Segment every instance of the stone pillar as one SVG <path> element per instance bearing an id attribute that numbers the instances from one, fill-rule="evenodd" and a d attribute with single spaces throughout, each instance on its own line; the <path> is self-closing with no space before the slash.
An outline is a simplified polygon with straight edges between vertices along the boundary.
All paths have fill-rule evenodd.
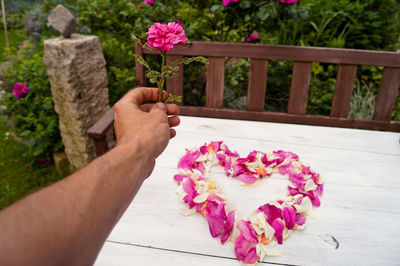
<path id="1" fill-rule="evenodd" d="M 44 55 L 43 60 L 46 66 L 55 105 L 55 110 L 59 116 L 59 124 L 62 138 L 67 156 L 71 164 L 74 168 L 79 169 L 83 167 L 91 161 L 95 156 L 93 144 L 86 134 L 87 130 L 108 110 L 109 106 L 107 73 L 105 67 L 106 63 L 102 51 L 98 37 L 74 34 L 69 38 L 61 37 L 44 41 Z"/>

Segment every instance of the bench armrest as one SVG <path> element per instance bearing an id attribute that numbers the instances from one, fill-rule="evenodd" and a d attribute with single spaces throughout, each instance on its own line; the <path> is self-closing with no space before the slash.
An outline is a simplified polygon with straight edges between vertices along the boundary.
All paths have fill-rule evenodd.
<path id="1" fill-rule="evenodd" d="M 105 113 L 87 132 L 88 136 L 93 140 L 95 149 L 95 154 L 96 152 L 97 157 L 103 154 L 108 151 L 107 138 L 107 133 L 112 126 L 114 121 L 114 115 L 113 110 L 111 107 L 109 110 L 105 112 Z"/>

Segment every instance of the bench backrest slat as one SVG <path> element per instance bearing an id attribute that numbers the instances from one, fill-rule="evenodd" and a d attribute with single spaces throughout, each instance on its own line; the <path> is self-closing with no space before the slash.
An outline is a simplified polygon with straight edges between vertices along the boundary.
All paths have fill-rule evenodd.
<path id="1" fill-rule="evenodd" d="M 267 77 L 268 65 L 268 60 L 262 59 L 251 59 L 248 85 L 247 102 L 247 111 L 264 111 L 265 98 Z"/>
<path id="2" fill-rule="evenodd" d="M 289 102 L 288 109 L 288 113 L 295 114 L 305 114 L 307 105 L 309 87 L 311 75 L 311 71 L 312 63 L 304 62 L 295 62 L 293 69 L 292 81 L 291 85 Z"/>
<path id="3" fill-rule="evenodd" d="M 136 75 L 136 79 L 137 83 L 141 86 L 146 86 L 146 82 L 145 73 L 144 67 L 140 64 L 139 64 L 138 60 L 135 61 Z M 135 53 L 142 56 L 143 54 L 143 50 L 141 45 L 140 44 L 136 42 L 135 45 Z"/>
<path id="4" fill-rule="evenodd" d="M 208 60 L 207 71 L 206 94 L 206 107 L 221 108 L 223 107 L 223 93 L 224 85 L 225 63 L 225 57 L 209 57 Z"/>
<path id="5" fill-rule="evenodd" d="M 179 70 L 176 73 L 176 77 L 167 79 L 166 84 L 167 91 L 177 96 L 183 96 L 183 77 L 184 65 L 181 63 L 176 66 L 179 66 Z M 183 60 L 183 56 L 175 56 L 167 55 L 166 57 L 166 61 L 167 65 L 170 65 L 173 61 L 182 62 Z"/>
<path id="6" fill-rule="evenodd" d="M 193 42 L 190 46 L 186 47 L 180 46 L 176 46 L 172 51 L 168 52 L 171 55 L 195 56 L 200 55 L 207 57 L 219 57 L 222 55 L 227 57 L 250 58 L 277 60 L 297 61 L 306 62 L 316 62 L 338 64 L 345 64 L 366 65 L 377 66 L 398 67 L 400 64 L 400 56 L 393 56 L 393 52 L 334 48 L 312 47 L 289 46 L 283 45 L 248 44 L 232 43 L 206 42 Z M 155 54 L 155 52 L 149 49 L 144 49 L 144 53 L 149 54 Z"/>
<path id="7" fill-rule="evenodd" d="M 382 78 L 380 86 L 377 97 L 376 102 L 373 119 L 378 120 L 390 121 L 395 104 L 397 96 L 400 83 L 400 68 L 391 68 L 387 67 L 383 69 Z"/>
<path id="8" fill-rule="evenodd" d="M 355 79 L 356 78 L 357 66 L 355 65 L 349 65 L 339 64 L 334 93 L 330 115 L 336 117 L 347 117 L 350 107 Z"/>

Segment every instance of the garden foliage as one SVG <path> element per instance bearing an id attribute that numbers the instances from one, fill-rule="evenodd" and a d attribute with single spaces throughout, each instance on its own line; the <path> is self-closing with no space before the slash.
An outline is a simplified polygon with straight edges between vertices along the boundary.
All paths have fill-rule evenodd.
<path id="1" fill-rule="evenodd" d="M 180 20 L 185 28 L 186 34 L 191 41 L 245 42 L 251 34 L 257 33 L 259 38 L 252 41 L 260 43 L 311 46 L 383 50 L 397 50 L 400 28 L 400 6 L 393 0 L 365 0 L 361 1 L 345 0 L 302 0 L 290 5 L 276 0 L 240 0 L 236 3 L 232 2 L 224 7 L 221 0 L 189 0 L 185 1 L 165 0 L 155 0 L 153 5 L 148 5 L 141 1 L 129 1 L 89 0 L 87 1 L 78 1 L 77 13 L 81 24 L 87 26 L 91 32 L 100 36 L 108 65 L 110 86 L 110 97 L 112 103 L 121 97 L 127 89 L 135 85 L 133 52 L 134 44 L 128 37 L 132 32 L 144 40 L 148 28 L 155 22 L 164 22 Z M 313 75 L 310 90 L 308 113 L 329 115 L 336 74 L 336 66 L 316 64 L 313 67 Z M 292 62 L 272 61 L 269 66 L 266 103 L 265 108 L 270 111 L 285 111 L 287 107 L 292 68 Z M 225 98 L 225 106 L 236 108 L 244 108 L 248 78 L 248 60 L 228 58 L 227 62 Z M 184 90 L 186 105 L 204 105 L 205 82 L 203 73 L 206 68 L 200 64 L 195 64 L 186 68 Z M 373 93 L 376 94 L 378 80 L 370 80 L 373 84 Z M 400 120 L 400 111 L 396 110 L 393 117 Z M 364 74 L 360 72 L 358 76 L 359 81 Z M 154 64 L 160 64 L 155 60 Z"/>
<path id="2" fill-rule="evenodd" d="M 15 96 L 10 89 L 3 96 L 1 104 L 7 107 L 0 113 L 8 116 L 12 119 L 13 129 L 16 135 L 28 141 L 29 151 L 25 154 L 35 162 L 39 157 L 41 161 L 47 161 L 52 158 L 52 153 L 58 151 L 63 147 L 60 136 L 58 124 L 58 117 L 55 112 L 51 93 L 50 86 L 45 67 L 42 60 L 43 52 L 42 45 L 38 48 L 27 41 L 18 51 L 11 51 L 14 55 L 9 58 L 9 66 L 5 69 L 3 74 L 7 83 L 6 87 L 10 88 L 15 87 L 16 82 L 26 85 L 28 89 L 27 93 L 23 93 L 21 98 Z"/>
<path id="3" fill-rule="evenodd" d="M 312 46 L 383 50 L 399 50 L 400 24 L 400 5 L 394 0 L 300 0 L 292 4 L 282 3 L 278 0 L 240 0 L 224 6 L 221 0 L 154 0 L 153 4 L 149 5 L 140 0 L 50 0 L 14 1 L 6 0 L 6 7 L 9 12 L 9 24 L 12 29 L 20 29 L 25 31 L 29 44 L 10 51 L 4 57 L 10 64 L 4 71 L 7 93 L 2 104 L 7 106 L 7 113 L 13 120 L 16 134 L 29 140 L 31 155 L 47 158 L 62 147 L 45 67 L 42 61 L 43 48 L 42 44 L 44 39 L 59 35 L 45 25 L 46 19 L 51 9 L 58 4 L 63 4 L 73 12 L 79 21 L 79 34 L 94 34 L 100 37 L 108 71 L 110 102 L 114 103 L 129 89 L 136 85 L 135 73 L 134 44 L 130 37 L 132 33 L 144 40 L 148 28 L 156 22 L 167 22 L 179 20 L 185 28 L 186 36 L 192 41 L 250 42 L 257 43 Z M 329 115 L 335 82 L 337 67 L 333 65 L 314 63 L 312 69 L 312 75 L 307 113 Z M 265 110 L 270 111 L 286 111 L 288 102 L 293 62 L 269 60 Z M 224 103 L 227 108 L 245 108 L 248 82 L 249 59 L 227 58 L 225 80 Z M 360 96 L 352 105 L 351 116 L 358 117 L 357 112 L 370 114 L 369 105 L 360 104 L 365 97 L 373 99 L 376 95 L 383 68 L 371 67 L 359 67 L 355 93 Z M 185 67 L 184 102 L 189 105 L 205 105 L 205 66 L 199 62 Z M 26 84 L 29 89 L 28 94 L 18 100 L 11 93 L 15 82 Z M 400 121 L 400 94 L 392 117 Z M 160 66 L 160 58 L 156 56 L 147 56 L 156 69 Z"/>

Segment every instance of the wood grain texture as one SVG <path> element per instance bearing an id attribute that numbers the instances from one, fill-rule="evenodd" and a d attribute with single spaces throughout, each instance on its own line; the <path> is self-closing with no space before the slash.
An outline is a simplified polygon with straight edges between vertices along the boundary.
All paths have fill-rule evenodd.
<path id="1" fill-rule="evenodd" d="M 144 183 L 136 197 L 110 235 L 97 260 L 95 265 L 128 265 L 145 263 L 149 266 L 162 265 L 167 261 L 172 265 L 240 265 L 235 259 L 233 243 L 228 242 L 225 246 L 210 236 L 208 223 L 201 215 L 183 216 L 180 211 L 184 204 L 179 201 L 176 194 L 177 185 L 173 178 L 179 158 L 184 155 L 185 149 L 200 145 L 213 140 L 222 140 L 231 149 L 237 151 L 243 156 L 254 150 L 266 152 L 280 149 L 293 152 L 299 155 L 300 159 L 320 173 L 325 183 L 321 207 L 313 209 L 312 216 L 307 218 L 307 223 L 304 231 L 295 231 L 277 249 L 283 252 L 281 256 L 265 258 L 266 263 L 281 265 L 395 265 L 400 259 L 400 254 L 397 250 L 400 243 L 398 235 L 398 221 L 400 217 L 400 180 L 398 176 L 400 154 L 399 137 L 398 133 L 333 128 L 260 122 L 188 117 L 183 116 L 181 125 L 177 129 L 177 136 L 171 140 L 165 151 L 158 159 L 153 173 Z M 258 206 L 274 199 L 286 191 L 286 179 L 278 174 L 265 179 L 255 186 L 243 186 L 225 176 L 223 167 L 214 167 L 210 175 L 216 184 L 223 186 L 223 192 L 235 208 L 245 217 Z M 334 236 L 340 245 L 337 250 L 329 237 Z M 372 224 L 375 230 L 370 230 Z"/>
<path id="2" fill-rule="evenodd" d="M 383 121 L 371 120 L 351 119 L 325 116 L 305 115 L 292 114 L 272 112 L 257 112 L 238 110 L 214 108 L 200 107 L 182 106 L 180 110 L 180 115 L 196 116 L 217 118 L 236 119 L 244 120 L 263 121 L 283 123 L 288 123 L 310 125 L 314 125 L 334 127 L 341 127 L 363 129 L 393 131 L 400 132 L 400 121 Z"/>
<path id="3" fill-rule="evenodd" d="M 178 67 L 179 65 L 179 69 L 176 73 L 176 77 L 167 79 L 166 84 L 166 88 L 168 92 L 173 94 L 177 96 L 183 96 L 183 75 L 184 67 L 182 63 L 177 65 Z M 175 61 L 180 62 L 182 62 L 183 58 L 183 56 L 175 56 L 167 55 L 166 57 L 166 61 L 167 65 L 171 65 L 171 63 Z M 182 102 L 177 104 L 182 105 Z"/>
<path id="4" fill-rule="evenodd" d="M 136 80 L 138 85 L 141 86 L 146 86 L 146 82 L 144 66 L 140 64 L 139 64 L 137 60 L 135 60 L 136 74 Z M 143 56 L 143 51 L 142 46 L 138 43 L 136 41 L 135 46 L 135 52 L 138 56 L 139 55 Z"/>
<path id="5" fill-rule="evenodd" d="M 224 57 L 209 57 L 208 60 L 207 72 L 206 93 L 206 107 L 221 108 L 223 105 L 223 97 L 224 81 L 225 65 L 225 61 Z"/>
<path id="6" fill-rule="evenodd" d="M 93 139 L 94 146 L 96 157 L 98 157 L 106 153 L 109 149 L 108 145 L 107 144 L 107 139 L 105 138 L 101 139 Z"/>
<path id="7" fill-rule="evenodd" d="M 98 139 L 100 140 L 105 138 L 106 136 L 107 131 L 112 127 L 114 120 L 114 116 L 113 109 L 111 108 L 90 128 L 87 132 L 88 136 L 93 139 Z"/>
<path id="8" fill-rule="evenodd" d="M 306 110 L 308 97 L 309 87 L 311 76 L 311 70 L 312 64 L 303 62 L 294 62 L 294 65 L 291 85 L 289 102 L 288 109 L 288 113 L 293 114 L 305 114 Z"/>
<path id="9" fill-rule="evenodd" d="M 265 97 L 267 77 L 268 65 L 268 60 L 260 59 L 251 59 L 249 78 L 248 90 L 247 101 L 247 110 L 252 111 L 263 111 L 264 109 Z"/>
<path id="10" fill-rule="evenodd" d="M 355 78 L 356 78 L 357 66 L 355 65 L 346 65 L 340 64 L 338 67 L 338 71 L 335 88 L 334 94 L 332 102 L 332 106 L 330 115 L 336 117 L 347 117 L 349 110 L 351 101 Z"/>
<path id="11" fill-rule="evenodd" d="M 384 68 L 382 76 L 382 80 L 379 89 L 375 107 L 373 119 L 378 120 L 390 121 L 392 116 L 392 111 L 393 111 L 400 84 L 400 68 Z"/>
<path id="12" fill-rule="evenodd" d="M 318 62 L 338 64 L 372 65 L 377 66 L 400 67 L 400 53 L 380 51 L 333 48 L 311 47 L 290 46 L 282 45 L 249 44 L 231 43 L 206 42 L 194 42 L 188 47 L 177 46 L 167 54 L 174 55 L 194 56 L 197 55 L 216 57 L 223 55 L 229 57 L 252 58 L 309 62 Z M 154 52 L 146 48 L 143 53 L 154 54 Z"/>

